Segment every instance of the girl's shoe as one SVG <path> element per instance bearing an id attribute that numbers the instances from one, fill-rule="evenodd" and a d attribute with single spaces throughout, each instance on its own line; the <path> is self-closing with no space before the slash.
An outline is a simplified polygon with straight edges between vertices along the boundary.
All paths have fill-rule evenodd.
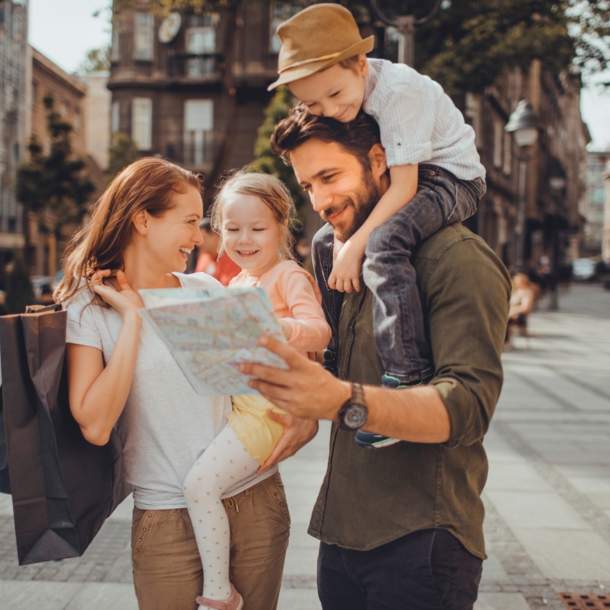
<path id="1" fill-rule="evenodd" d="M 231 593 L 229 597 L 224 600 L 214 600 L 198 596 L 195 601 L 201 606 L 205 606 L 219 610 L 242 610 L 244 604 L 242 596 L 238 593 L 231 583 Z"/>

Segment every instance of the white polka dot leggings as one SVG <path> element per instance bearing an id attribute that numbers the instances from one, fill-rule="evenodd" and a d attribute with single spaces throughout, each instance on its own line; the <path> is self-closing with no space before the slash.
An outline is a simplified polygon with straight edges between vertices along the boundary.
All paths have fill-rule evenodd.
<path id="1" fill-rule="evenodd" d="M 228 424 L 192 467 L 184 482 L 184 495 L 194 530 L 204 572 L 203 597 L 216 600 L 226 599 L 230 595 L 229 570 L 230 542 L 230 529 L 228 519 L 221 497 L 229 489 L 256 472 L 260 464 L 251 457 L 248 451 Z M 208 607 L 200 605 L 200 610 Z"/>

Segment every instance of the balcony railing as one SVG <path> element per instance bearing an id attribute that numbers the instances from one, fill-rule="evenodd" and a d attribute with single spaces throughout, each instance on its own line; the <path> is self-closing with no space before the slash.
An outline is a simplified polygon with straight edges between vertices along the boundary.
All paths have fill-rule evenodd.
<path id="1" fill-rule="evenodd" d="M 220 79 L 220 66 L 222 62 L 222 55 L 218 54 L 205 54 L 199 55 L 185 54 L 183 55 L 172 55 L 167 58 L 167 73 L 170 78 L 185 80 L 200 81 L 214 81 Z"/>

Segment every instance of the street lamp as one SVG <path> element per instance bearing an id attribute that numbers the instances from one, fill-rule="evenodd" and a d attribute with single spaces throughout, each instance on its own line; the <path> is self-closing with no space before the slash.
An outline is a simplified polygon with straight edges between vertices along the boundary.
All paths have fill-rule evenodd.
<path id="1" fill-rule="evenodd" d="M 391 20 L 384 15 L 379 8 L 377 0 L 370 0 L 370 6 L 375 17 L 385 25 L 396 28 L 400 35 L 398 49 L 398 63 L 403 63 L 412 67 L 414 64 L 414 36 L 416 27 L 423 25 L 430 21 L 436 14 L 441 7 L 445 8 L 446 0 L 436 0 L 435 4 L 430 13 L 425 17 L 417 19 L 412 15 L 406 15 L 400 16 L 395 20 Z"/>
<path id="2" fill-rule="evenodd" d="M 522 153 L 514 155 L 519 161 L 517 221 L 515 228 L 515 271 L 523 271 L 524 236 L 526 201 L 527 167 L 526 161 L 534 157 L 526 151 L 536 143 L 539 133 L 539 123 L 537 115 L 529 102 L 525 99 L 520 101 L 515 109 L 509 117 L 508 123 L 505 127 L 506 132 L 513 134 L 515 142 Z"/>
<path id="3" fill-rule="evenodd" d="M 548 180 L 550 189 L 553 194 L 554 208 L 552 231 L 552 281 L 549 308 L 550 311 L 558 311 L 559 260 L 559 201 L 566 184 L 566 173 L 560 161 L 554 158 L 549 165 L 549 171 Z"/>

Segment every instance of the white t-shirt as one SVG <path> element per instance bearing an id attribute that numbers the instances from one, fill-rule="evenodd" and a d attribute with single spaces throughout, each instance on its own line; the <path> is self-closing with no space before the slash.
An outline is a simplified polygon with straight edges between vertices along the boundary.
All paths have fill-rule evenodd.
<path id="1" fill-rule="evenodd" d="M 369 74 L 365 80 L 365 96 L 363 109 L 376 120 L 380 127 L 381 139 L 389 166 L 425 163 L 437 165 L 448 170 L 461 180 L 471 180 L 485 177 L 485 171 L 476 148 L 474 130 L 464 122 L 463 116 L 437 82 L 404 64 L 395 64 L 387 60 L 368 59 Z"/>
<path id="2" fill-rule="evenodd" d="M 166 347 L 146 321 L 141 326 L 137 361 L 131 388 L 124 410 L 117 423 L 117 430 L 122 442 L 127 481 L 133 486 L 135 506 L 142 509 L 165 509 L 186 508 L 183 492 L 183 483 L 190 468 L 226 424 L 226 417 L 231 408 L 231 401 L 229 396 L 202 397 L 195 392 Z M 113 309 L 92 305 L 87 307 L 91 300 L 91 292 L 85 291 L 68 304 L 67 342 L 96 348 L 102 351 L 105 363 L 109 361 L 122 324 L 120 314 Z M 188 275 L 176 273 L 183 287 L 221 286 L 218 281 L 204 273 Z M 275 467 L 239 483 L 227 496 L 234 495 L 277 472 Z"/>

